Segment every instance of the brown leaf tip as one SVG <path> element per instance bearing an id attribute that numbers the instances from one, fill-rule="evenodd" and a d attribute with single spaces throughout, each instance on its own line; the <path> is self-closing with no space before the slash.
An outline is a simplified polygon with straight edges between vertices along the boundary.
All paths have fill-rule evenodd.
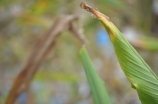
<path id="1" fill-rule="evenodd" d="M 87 11 L 91 12 L 90 8 L 91 10 L 92 8 L 83 2 L 82 1 L 80 5 L 81 9 L 83 9 Z"/>
<path id="2" fill-rule="evenodd" d="M 94 17 L 100 18 L 98 17 L 102 16 L 109 20 L 109 17 L 108 17 L 100 12 L 94 9 L 88 5 L 83 2 L 82 1 L 80 5 L 81 9 L 82 9 L 87 11 L 93 13 L 92 16 L 92 17 L 96 18 Z"/>

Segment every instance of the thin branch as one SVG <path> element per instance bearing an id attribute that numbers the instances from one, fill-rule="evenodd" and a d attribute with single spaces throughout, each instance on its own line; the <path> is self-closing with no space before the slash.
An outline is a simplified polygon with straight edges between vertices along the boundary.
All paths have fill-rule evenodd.
<path id="1" fill-rule="evenodd" d="M 46 34 L 44 34 L 42 38 L 37 42 L 32 51 L 32 52 L 29 57 L 26 61 L 21 68 L 21 72 L 17 77 L 14 82 L 8 97 L 6 101 L 6 104 L 14 104 L 18 96 L 29 87 L 30 84 L 33 77 L 38 70 L 40 66 L 43 62 L 45 58 L 53 47 L 54 47 L 56 39 L 60 34 L 63 31 L 67 29 L 73 30 L 72 31 L 77 38 L 84 44 L 85 43 L 84 40 L 85 40 L 83 36 L 71 25 L 73 20 L 77 19 L 79 17 L 70 15 L 61 18 L 57 20 L 56 20 L 54 24 Z"/>
<path id="2" fill-rule="evenodd" d="M 86 44 L 86 40 L 84 36 L 81 28 L 78 29 L 78 31 L 72 23 L 70 23 L 70 29 L 69 29 L 80 41 L 84 44 Z"/>

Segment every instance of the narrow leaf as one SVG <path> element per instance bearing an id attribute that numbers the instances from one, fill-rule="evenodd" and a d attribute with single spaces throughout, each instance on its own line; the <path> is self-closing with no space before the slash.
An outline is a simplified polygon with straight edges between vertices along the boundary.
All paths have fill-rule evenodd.
<path id="1" fill-rule="evenodd" d="M 94 67 L 93 64 L 90 59 L 85 48 L 83 47 L 80 51 L 80 55 L 84 68 L 89 84 L 93 98 L 95 104 L 112 104 L 109 97 L 107 92 L 103 81 L 101 80 Z"/>

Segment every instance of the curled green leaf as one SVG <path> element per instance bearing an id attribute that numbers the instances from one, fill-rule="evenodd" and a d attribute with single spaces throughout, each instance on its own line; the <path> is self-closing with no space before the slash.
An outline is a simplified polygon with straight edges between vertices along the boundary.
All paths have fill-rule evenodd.
<path id="1" fill-rule="evenodd" d="M 139 96 L 139 98 L 142 103 L 143 104 L 158 104 L 158 78 L 156 75 L 146 63 L 137 52 L 124 37 L 122 34 L 112 22 L 103 14 L 84 3 L 81 3 L 80 6 L 81 8 L 90 12 L 94 14 L 93 15 L 101 21 L 108 33 L 113 44 L 117 57 L 121 67 L 124 72 L 126 76 L 130 81 L 132 83 L 132 87 L 137 90 L 137 92 Z"/>

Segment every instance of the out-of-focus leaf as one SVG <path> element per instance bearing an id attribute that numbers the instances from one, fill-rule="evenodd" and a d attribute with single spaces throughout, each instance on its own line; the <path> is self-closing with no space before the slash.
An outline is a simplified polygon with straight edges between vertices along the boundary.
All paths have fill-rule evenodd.
<path id="1" fill-rule="evenodd" d="M 95 104 L 112 104 L 109 97 L 103 82 L 98 75 L 91 61 L 85 48 L 83 47 L 80 51 L 80 55 L 84 68 L 89 84 L 94 101 Z"/>
<path id="2" fill-rule="evenodd" d="M 46 9 L 50 1 L 51 0 L 41 0 L 38 2 L 37 3 L 33 9 L 34 14 L 38 14 L 39 15 L 45 12 Z"/>
<path id="3" fill-rule="evenodd" d="M 51 19 L 44 17 L 40 16 L 40 17 L 35 15 L 24 13 L 23 13 L 20 18 L 19 21 L 19 22 L 25 24 L 23 23 L 27 24 L 25 23 L 32 25 L 36 25 L 43 26 L 47 28 L 50 27 L 53 22 Z"/>
<path id="4" fill-rule="evenodd" d="M 75 74 L 70 74 L 55 72 L 48 72 L 50 73 L 46 72 L 39 72 L 35 75 L 34 80 L 38 81 L 37 80 L 41 81 L 42 79 L 42 81 L 49 80 L 63 81 L 68 82 L 76 82 L 80 80 L 80 76 Z"/>
<path id="5" fill-rule="evenodd" d="M 122 1 L 118 0 L 98 0 L 98 2 L 105 4 L 112 5 L 110 6 L 120 7 L 120 6 L 122 3 Z"/>
<path id="6" fill-rule="evenodd" d="M 139 36 L 137 37 L 129 39 L 131 38 L 128 39 L 127 37 L 127 39 L 132 46 L 136 48 L 150 51 L 158 51 L 158 39 L 156 38 L 145 36 Z"/>
<path id="7" fill-rule="evenodd" d="M 7 0 L 0 0 L 0 5 L 4 5 L 3 4 L 7 3 Z"/>
<path id="8" fill-rule="evenodd" d="M 109 18 L 103 14 L 93 9 L 89 6 L 83 3 L 79 6 L 81 6 L 81 8 L 89 11 L 93 13 L 95 15 L 92 17 L 95 17 L 99 19 L 102 23 L 107 31 L 113 44 L 117 57 L 122 68 L 126 76 L 130 81 L 132 84 L 133 88 L 135 88 L 136 89 L 139 96 L 140 102 L 141 100 L 142 104 L 158 104 L 158 78 L 155 74 L 150 68 L 136 51 L 124 37 L 114 24 L 110 21 L 109 22 Z"/>
<path id="9" fill-rule="evenodd" d="M 149 50 L 152 51 L 158 51 L 158 39 L 153 38 L 149 37 L 141 37 L 137 39 L 141 44 L 143 49 Z"/>

